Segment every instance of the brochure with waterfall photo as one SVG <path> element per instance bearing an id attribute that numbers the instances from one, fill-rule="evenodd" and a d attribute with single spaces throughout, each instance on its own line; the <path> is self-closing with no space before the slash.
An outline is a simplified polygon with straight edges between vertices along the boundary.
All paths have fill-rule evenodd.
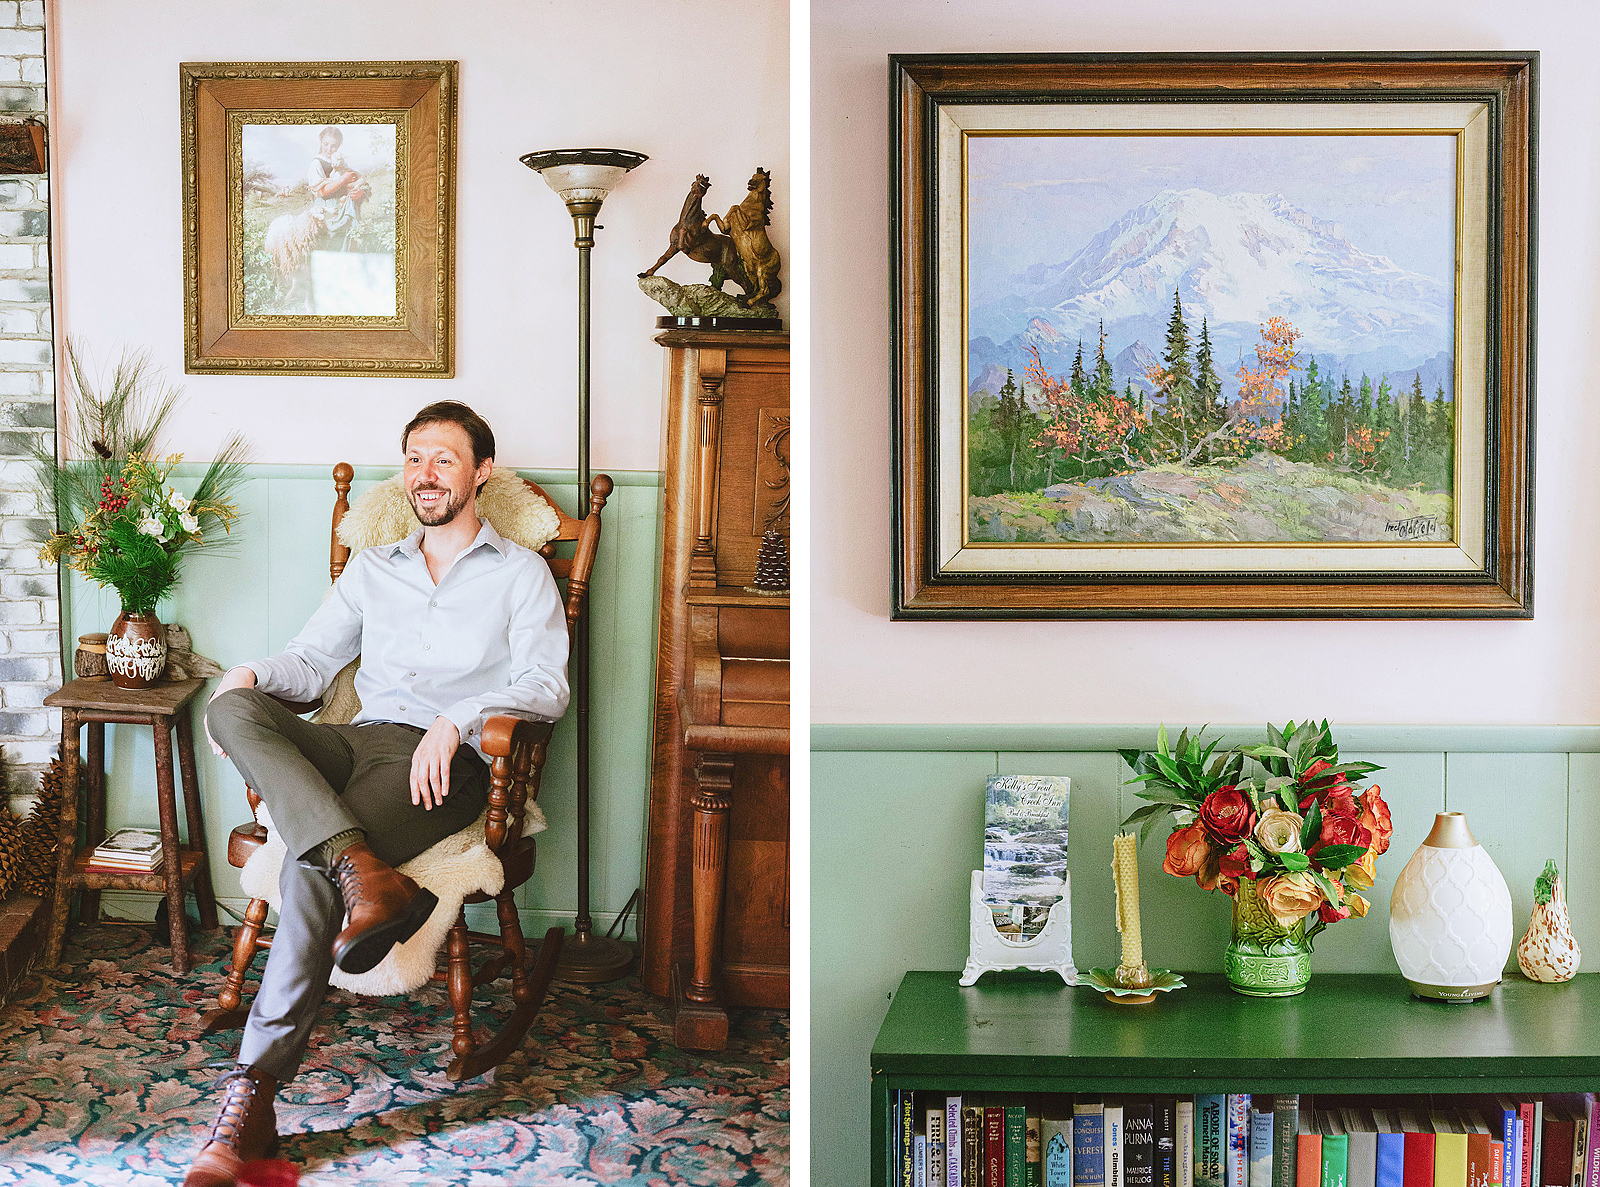
<path id="1" fill-rule="evenodd" d="M 1062 776 L 989 776 L 986 789 L 983 882 L 984 899 L 994 912 L 997 929 L 1008 938 L 1023 940 L 1038 934 L 1049 917 L 1048 907 L 1061 899 L 1066 883 L 1070 779 Z"/>

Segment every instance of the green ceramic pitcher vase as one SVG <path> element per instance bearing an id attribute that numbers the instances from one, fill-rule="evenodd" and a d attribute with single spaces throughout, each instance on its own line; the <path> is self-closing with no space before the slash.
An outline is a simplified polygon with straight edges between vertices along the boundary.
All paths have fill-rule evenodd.
<path id="1" fill-rule="evenodd" d="M 1302 918 L 1289 928 L 1281 926 L 1258 895 L 1256 881 L 1243 877 L 1233 898 L 1232 933 L 1224 958 L 1224 972 L 1231 987 L 1241 994 L 1266 997 L 1292 996 L 1304 992 L 1310 980 L 1311 943 L 1306 936 L 1306 919 Z"/>

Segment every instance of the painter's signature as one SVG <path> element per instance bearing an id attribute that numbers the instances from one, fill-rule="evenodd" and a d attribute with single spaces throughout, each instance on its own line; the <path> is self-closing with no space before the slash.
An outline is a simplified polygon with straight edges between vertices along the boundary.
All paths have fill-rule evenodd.
<path id="1" fill-rule="evenodd" d="M 1434 515 L 1419 515 L 1407 519 L 1387 521 L 1385 531 L 1403 540 L 1424 539 L 1432 537 L 1440 528 L 1439 518 Z"/>

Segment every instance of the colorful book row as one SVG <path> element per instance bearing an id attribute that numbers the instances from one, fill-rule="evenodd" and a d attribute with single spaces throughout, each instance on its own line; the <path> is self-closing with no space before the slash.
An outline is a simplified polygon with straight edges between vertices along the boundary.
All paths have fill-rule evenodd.
<path id="1" fill-rule="evenodd" d="M 1595 1094 L 1550 1094 L 1526 1099 L 1501 1096 L 1341 1097 L 1230 1094 L 1107 1098 L 997 1094 L 936 1095 L 928 1092 L 893 1091 L 890 1142 L 894 1187 L 1600 1187 L 1600 1118 Z"/>

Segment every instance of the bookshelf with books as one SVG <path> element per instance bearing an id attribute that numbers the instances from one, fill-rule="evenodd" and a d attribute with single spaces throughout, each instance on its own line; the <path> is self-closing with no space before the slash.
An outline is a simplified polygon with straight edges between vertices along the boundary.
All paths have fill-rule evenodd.
<path id="1" fill-rule="evenodd" d="M 872 1187 L 1316 1187 L 1600 1187 L 1600 1026 L 1600 975 L 1584 975 L 1559 986 L 1508 978 L 1488 999 L 1468 1006 L 1412 999 L 1399 975 L 1322 975 L 1298 998 L 1251 999 L 1232 993 L 1220 976 L 1195 975 L 1190 988 L 1149 1007 L 1119 1007 L 1041 976 L 990 978 L 963 990 L 952 973 L 906 973 L 872 1050 Z M 940 1178 L 930 1176 L 929 1134 L 941 1143 Z"/>

